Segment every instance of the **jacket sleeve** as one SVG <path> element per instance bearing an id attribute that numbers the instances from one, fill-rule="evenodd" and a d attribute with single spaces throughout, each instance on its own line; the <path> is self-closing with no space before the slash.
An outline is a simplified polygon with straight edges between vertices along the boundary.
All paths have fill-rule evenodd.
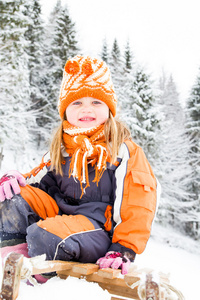
<path id="1" fill-rule="evenodd" d="M 121 147 L 119 154 L 122 160 L 121 163 L 115 172 L 116 186 L 115 201 L 114 203 L 113 218 L 116 224 L 113 235 L 112 244 L 109 250 L 124 252 L 128 251 L 132 256 L 143 252 L 150 236 L 152 221 L 153 221 L 156 209 L 156 179 L 149 163 L 142 149 L 131 141 L 126 141 Z"/>

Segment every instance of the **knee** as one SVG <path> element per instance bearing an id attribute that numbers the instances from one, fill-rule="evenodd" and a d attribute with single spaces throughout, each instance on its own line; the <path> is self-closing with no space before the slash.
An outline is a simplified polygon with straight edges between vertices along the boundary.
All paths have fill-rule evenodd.
<path id="1" fill-rule="evenodd" d="M 29 225 L 33 222 L 38 221 L 38 217 L 31 209 L 28 204 L 21 196 L 22 195 L 15 195 L 11 200 L 7 200 L 1 203 L 0 210 L 0 230 L 3 230 L 4 232 L 13 233 L 19 233 L 26 234 L 26 230 Z"/>
<path id="2" fill-rule="evenodd" d="M 78 222 L 77 221 L 78 218 L 70 218 L 67 216 L 55 216 L 57 217 L 47 219 L 34 224 L 28 227 L 27 232 L 27 241 L 29 250 L 29 254 L 32 258 L 32 256 L 41 255 L 45 253 L 48 260 L 63 260 L 67 261 L 72 260 L 83 262 L 96 262 L 97 259 L 105 254 L 110 245 L 111 241 L 109 237 L 107 232 L 100 228 L 94 228 L 93 224 L 88 228 L 83 227 L 82 223 Z"/>
<path id="3" fill-rule="evenodd" d="M 100 230 L 95 230 L 91 232 L 90 231 L 77 233 L 68 237 L 60 242 L 57 246 L 55 254 L 55 259 L 62 260 L 73 260 L 85 263 L 95 263 L 99 257 L 104 256 L 107 251 L 110 245 L 111 241 L 107 234 L 104 230 L 98 229 Z"/>
<path id="4" fill-rule="evenodd" d="M 54 258 L 55 250 L 58 243 L 60 243 L 61 239 L 50 232 L 38 226 L 38 223 L 33 224 L 27 228 L 27 234 L 26 238 L 28 246 L 28 253 L 30 257 L 38 256 L 39 255 L 46 254 L 46 259 L 49 260 L 53 260 Z"/>

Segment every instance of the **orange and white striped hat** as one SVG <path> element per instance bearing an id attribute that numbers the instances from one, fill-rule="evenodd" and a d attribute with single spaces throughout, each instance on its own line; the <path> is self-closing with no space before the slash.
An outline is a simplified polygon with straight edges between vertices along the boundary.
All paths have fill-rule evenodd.
<path id="1" fill-rule="evenodd" d="M 59 113 L 61 118 L 63 118 L 66 109 L 70 103 L 81 98 L 86 97 L 92 97 L 96 99 L 100 100 L 106 103 L 114 117 L 116 113 L 116 109 L 117 99 L 114 90 L 110 72 L 108 67 L 105 62 L 100 59 L 94 58 L 87 56 L 79 56 L 79 55 L 68 60 L 64 68 L 63 77 L 61 85 L 58 107 Z"/>

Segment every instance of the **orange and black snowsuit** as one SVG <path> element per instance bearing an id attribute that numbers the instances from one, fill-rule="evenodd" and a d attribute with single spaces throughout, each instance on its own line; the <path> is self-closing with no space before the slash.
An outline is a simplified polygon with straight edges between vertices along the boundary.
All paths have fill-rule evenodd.
<path id="1" fill-rule="evenodd" d="M 30 256 L 46 253 L 48 259 L 74 260 L 84 262 L 94 262 L 108 251 L 128 252 L 134 257 L 136 253 L 143 253 L 150 235 L 151 227 L 156 208 L 156 179 L 142 149 L 131 141 L 127 141 L 121 145 L 118 157 L 118 165 L 108 165 L 98 185 L 93 182 L 95 172 L 93 167 L 88 165 L 90 186 L 85 191 L 84 195 L 80 197 L 82 193 L 79 182 L 68 176 L 70 158 L 66 156 L 62 166 L 64 176 L 58 175 L 48 170 L 39 183 L 21 188 L 21 194 L 16 196 L 11 200 L 7 200 L 1 203 L 0 230 L 5 237 L 14 234 L 21 234 L 26 235 Z"/>

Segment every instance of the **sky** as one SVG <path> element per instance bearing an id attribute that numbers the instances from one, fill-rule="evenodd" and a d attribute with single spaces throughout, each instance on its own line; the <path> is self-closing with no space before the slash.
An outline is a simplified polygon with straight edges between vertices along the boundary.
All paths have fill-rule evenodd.
<path id="1" fill-rule="evenodd" d="M 168 76 L 172 74 L 180 96 L 180 100 L 187 98 L 199 72 L 200 62 L 200 20 L 199 16 L 200 0 L 103 0 L 99 1 L 91 0 L 62 0 L 62 5 L 66 4 L 69 10 L 70 16 L 75 25 L 79 42 L 84 54 L 97 55 L 101 52 L 103 39 L 106 39 L 108 45 L 111 50 L 114 39 L 117 38 L 122 54 L 128 41 L 128 39 L 136 61 L 141 64 L 154 79 L 159 78 L 163 71 L 167 73 Z M 57 0 L 41 0 L 42 10 L 47 17 Z"/>

